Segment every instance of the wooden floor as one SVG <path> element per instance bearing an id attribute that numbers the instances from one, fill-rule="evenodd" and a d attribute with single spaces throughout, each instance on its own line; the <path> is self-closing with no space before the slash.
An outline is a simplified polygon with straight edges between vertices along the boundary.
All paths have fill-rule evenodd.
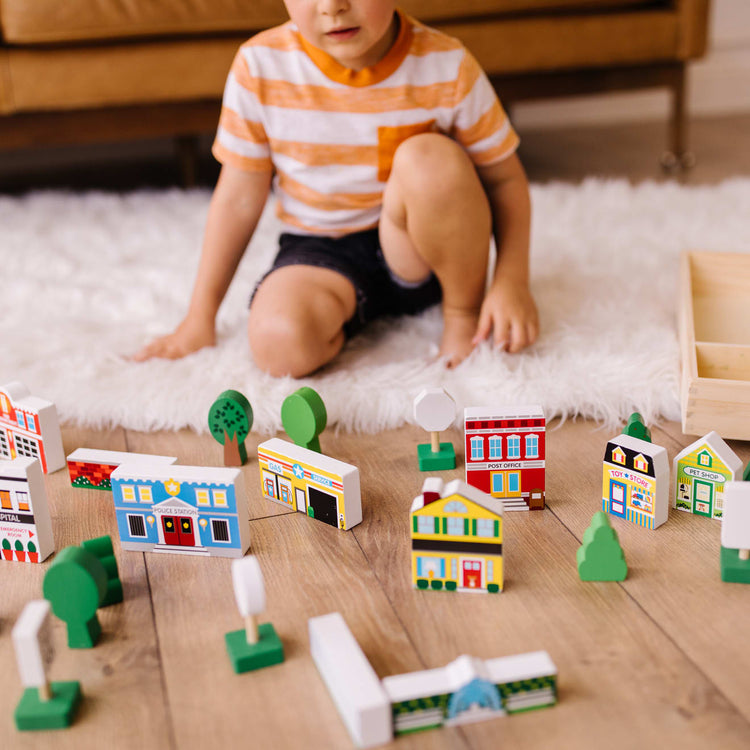
<path id="1" fill-rule="evenodd" d="M 410 584 L 408 509 L 423 480 L 415 465 L 415 446 L 425 435 L 412 426 L 376 436 L 322 434 L 324 452 L 360 466 L 365 520 L 351 532 L 341 532 L 262 500 L 255 457 L 246 468 L 252 547 L 264 570 L 270 618 L 284 642 L 287 662 L 256 673 L 234 676 L 224 650 L 224 633 L 243 626 L 234 604 L 228 560 L 122 552 L 114 539 L 126 601 L 100 612 L 103 637 L 94 650 L 69 651 L 62 622 L 53 623 L 57 655 L 49 673 L 53 680 L 79 679 L 86 699 L 72 729 L 42 734 L 20 734 L 13 728 L 12 713 L 21 691 L 9 633 L 25 602 L 39 596 L 46 565 L 0 564 L 0 662 L 5 680 L 0 696 L 0 748 L 195 748 L 347 748 L 351 741 L 309 656 L 307 618 L 340 610 L 379 676 L 441 666 L 464 653 L 487 658 L 546 649 L 559 669 L 559 703 L 556 707 L 463 727 L 429 731 L 398 739 L 393 748 L 624 748 L 737 749 L 750 747 L 750 650 L 747 637 L 750 586 L 721 583 L 719 576 L 719 523 L 673 511 L 668 523 L 653 533 L 614 519 L 630 571 L 625 583 L 581 583 L 576 573 L 575 552 L 594 511 L 600 507 L 602 457 L 609 432 L 587 422 L 551 423 L 548 435 L 546 511 L 505 516 L 506 591 L 496 596 L 415 591 Z M 533 180 L 578 179 L 590 174 L 641 179 L 660 178 L 657 161 L 663 142 L 663 126 L 651 125 L 524 134 L 524 159 Z M 147 434 L 66 427 L 62 433 L 66 452 L 82 447 L 170 454 L 184 464 L 217 465 L 221 452 L 211 437 L 188 432 Z M 750 118 L 740 117 L 693 123 L 693 144 L 700 162 L 684 181 L 703 184 L 750 171 Z M 57 548 L 116 531 L 111 495 L 71 488 L 65 471 L 47 477 Z M 670 459 L 692 440 L 671 423 L 653 429 L 654 442 L 666 446 Z M 70 185 L 64 173 L 33 178 L 40 185 Z M 750 461 L 750 443 L 732 443 L 743 461 Z M 74 174 L 72 187 L 92 187 Z M 249 454 L 262 438 L 252 435 Z M 451 439 L 462 454 L 459 432 Z M 460 467 L 444 476 L 464 476 Z"/>
<path id="2" fill-rule="evenodd" d="M 258 556 L 265 575 L 269 618 L 283 640 L 287 662 L 256 673 L 234 676 L 224 650 L 224 633 L 243 626 L 234 604 L 229 560 L 121 551 L 115 542 L 126 601 L 99 612 L 104 634 L 94 650 L 68 650 L 62 622 L 53 623 L 57 656 L 49 673 L 53 680 L 80 679 L 86 700 L 73 728 L 44 735 L 45 748 L 345 748 L 352 744 L 309 655 L 307 618 L 339 610 L 380 677 L 442 665 L 464 653 L 487 658 L 546 649 L 559 669 L 559 704 L 555 707 L 458 728 L 434 730 L 398 739 L 394 748 L 603 748 L 747 748 L 750 743 L 750 660 L 746 623 L 750 605 L 750 586 L 719 582 L 719 523 L 673 511 L 667 524 L 651 532 L 614 519 L 630 570 L 625 583 L 581 583 L 577 574 L 574 555 L 594 511 L 600 507 L 602 455 L 609 433 L 584 422 L 549 426 L 546 511 L 505 514 L 506 590 L 497 596 L 415 591 L 410 584 L 408 510 L 424 479 L 415 468 L 415 444 L 425 436 L 412 426 L 377 436 L 322 434 L 324 452 L 360 466 L 365 520 L 350 532 L 342 532 L 262 499 L 255 456 L 245 468 L 251 523 L 251 552 Z M 39 596 L 46 565 L 0 564 L 0 663 L 5 665 L 5 689 L 0 692 L 0 748 L 40 747 L 41 736 L 15 733 L 11 716 L 21 690 L 8 632 L 26 601 Z M 117 534 L 111 494 L 71 488 L 66 470 L 47 477 L 57 549 L 100 534 Z M 211 437 L 188 432 L 153 434 L 68 428 L 63 431 L 65 450 L 90 447 L 176 455 L 183 464 L 214 465 L 221 462 L 221 450 Z M 690 442 L 675 424 L 653 430 L 654 440 L 673 455 Z M 750 443 L 732 444 L 744 461 L 750 460 Z M 462 463 L 461 434 L 451 435 Z M 464 476 L 460 468 L 444 477 Z"/>

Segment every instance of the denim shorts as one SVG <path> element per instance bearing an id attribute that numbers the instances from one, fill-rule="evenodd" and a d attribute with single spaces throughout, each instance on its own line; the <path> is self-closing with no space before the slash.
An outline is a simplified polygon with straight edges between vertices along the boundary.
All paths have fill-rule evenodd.
<path id="1" fill-rule="evenodd" d="M 344 324 L 344 333 L 349 339 L 369 323 L 378 318 L 389 316 L 414 315 L 440 302 L 442 297 L 441 289 L 437 279 L 433 273 L 424 282 L 412 283 L 404 281 L 393 274 L 387 265 L 380 247 L 378 229 L 371 229 L 334 238 L 314 235 L 281 234 L 279 242 L 280 249 L 270 270 L 263 276 L 256 289 L 270 273 L 279 268 L 292 265 L 307 265 L 330 269 L 339 273 L 351 281 L 355 289 L 357 302 L 355 314 Z"/>

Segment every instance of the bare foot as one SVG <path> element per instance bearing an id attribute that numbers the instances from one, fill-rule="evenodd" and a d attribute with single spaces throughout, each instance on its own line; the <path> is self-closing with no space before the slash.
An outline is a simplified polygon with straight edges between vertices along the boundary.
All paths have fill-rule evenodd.
<path id="1" fill-rule="evenodd" d="M 449 309 L 443 309 L 444 325 L 439 354 L 447 359 L 447 366 L 451 368 L 456 366 L 468 356 L 474 348 L 473 339 L 477 328 L 479 317 L 479 310 L 473 311 Z"/>

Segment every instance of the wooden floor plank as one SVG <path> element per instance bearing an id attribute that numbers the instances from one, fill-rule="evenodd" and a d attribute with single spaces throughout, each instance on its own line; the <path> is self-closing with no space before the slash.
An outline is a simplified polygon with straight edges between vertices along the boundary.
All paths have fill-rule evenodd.
<path id="1" fill-rule="evenodd" d="M 750 609 L 750 585 L 721 583 L 719 567 L 720 522 L 670 509 L 669 521 L 652 532 L 616 518 L 611 521 L 619 536 L 629 568 L 628 578 L 621 586 L 698 669 L 715 684 L 718 691 L 750 722 L 750 655 L 743 630 L 738 624 Z M 547 462 L 550 481 L 558 482 L 567 475 L 569 479 L 557 498 L 551 492 L 549 503 L 554 514 L 580 539 L 593 514 L 601 506 L 602 460 L 607 439 L 614 433 L 591 430 L 590 424 L 580 423 L 567 428 L 568 440 L 556 442 Z M 667 448 L 670 462 L 679 451 L 694 441 L 696 437 L 683 435 L 678 424 L 669 423 L 652 431 L 654 442 Z M 750 444 L 735 441 L 731 444 L 745 464 L 750 458 Z M 581 466 L 580 456 L 590 456 L 577 479 L 575 467 Z"/>
<path id="2" fill-rule="evenodd" d="M 578 578 L 574 557 L 582 532 L 600 503 L 601 467 L 605 433 L 592 431 L 591 423 L 567 424 L 548 433 L 548 498 L 551 508 L 567 512 L 507 513 L 503 521 L 507 587 L 499 596 L 416 591 L 410 587 L 408 509 L 420 476 L 413 471 L 413 447 L 420 434 L 409 428 L 389 433 L 388 440 L 361 440 L 363 460 L 360 464 L 378 520 L 353 530 L 425 665 L 435 668 L 466 652 L 484 658 L 547 649 L 560 670 L 560 706 L 462 729 L 474 748 L 491 747 L 493 740 L 534 748 L 554 737 L 555 747 L 705 747 L 709 745 L 740 748 L 750 742 L 750 724 L 673 640 L 671 631 L 680 622 L 674 611 L 670 620 L 656 623 L 628 588 L 613 584 L 583 584 Z M 655 570 L 635 555 L 633 577 L 649 589 L 655 574 L 664 571 L 677 584 L 680 572 L 662 564 L 669 551 L 651 553 Z M 389 458 L 395 454 L 408 472 L 402 475 L 394 471 Z M 653 537 L 645 537 L 644 550 L 653 550 Z M 560 519 L 574 521 L 574 533 Z M 463 476 L 462 468 L 445 475 Z M 454 444 L 459 445 L 460 435 L 453 434 Z"/>

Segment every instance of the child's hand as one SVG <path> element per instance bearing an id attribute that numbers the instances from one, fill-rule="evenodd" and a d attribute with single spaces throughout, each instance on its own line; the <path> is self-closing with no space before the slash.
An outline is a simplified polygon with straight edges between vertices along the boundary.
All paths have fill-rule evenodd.
<path id="1" fill-rule="evenodd" d="M 159 338 L 153 341 L 136 353 L 132 358 L 135 362 L 141 362 L 153 358 L 179 359 L 207 346 L 214 346 L 216 338 L 214 324 L 193 320 L 187 316 L 173 333 Z"/>
<path id="2" fill-rule="evenodd" d="M 501 277 L 494 281 L 483 302 L 475 335 L 472 341 L 473 346 L 487 339 L 492 331 L 494 345 L 510 352 L 515 353 L 534 343 L 538 335 L 538 320 L 537 309 L 527 284 L 508 277 Z"/>

